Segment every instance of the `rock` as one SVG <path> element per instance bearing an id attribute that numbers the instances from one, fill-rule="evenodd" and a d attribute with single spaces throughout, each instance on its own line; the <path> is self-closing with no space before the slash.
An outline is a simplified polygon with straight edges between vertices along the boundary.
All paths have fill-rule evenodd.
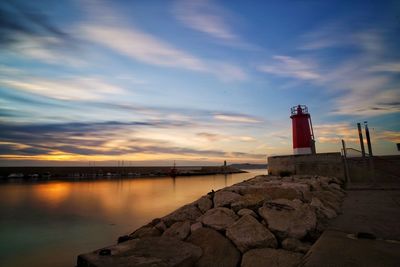
<path id="1" fill-rule="evenodd" d="M 117 241 L 117 243 L 120 243 L 125 242 L 132 239 L 129 235 L 122 235 L 124 236 L 120 236 Z"/>
<path id="2" fill-rule="evenodd" d="M 266 202 L 259 210 L 259 214 L 266 222 L 271 231 L 282 240 L 283 239 L 289 237 L 300 239 L 306 235 L 308 231 L 314 230 L 317 222 L 316 215 L 312 207 L 306 204 L 303 204 L 299 201 L 292 201 L 284 199 L 275 200 Z"/>
<path id="3" fill-rule="evenodd" d="M 201 222 L 197 222 L 193 224 L 190 226 L 190 229 L 191 233 L 203 227 L 202 223 Z"/>
<path id="4" fill-rule="evenodd" d="M 202 254 L 202 250 L 197 246 L 174 238 L 164 237 L 148 237 L 146 238 L 130 240 L 116 245 L 104 248 L 111 251 L 105 255 L 99 255 L 100 250 L 78 256 L 78 267 L 89 266 L 103 267 L 114 266 L 132 266 L 151 267 L 180 266 L 193 266 Z"/>
<path id="5" fill-rule="evenodd" d="M 311 248 L 311 244 L 302 242 L 300 240 L 292 238 L 288 238 L 282 241 L 282 248 L 286 250 L 303 253 L 303 254 L 307 253 L 310 248 Z"/>
<path id="6" fill-rule="evenodd" d="M 259 217 L 253 210 L 244 208 L 240 210 L 237 213 L 237 215 L 242 216 L 246 215 L 250 215 L 257 219 L 258 217 L 259 219 Z"/>
<path id="7" fill-rule="evenodd" d="M 209 210 L 197 220 L 201 222 L 205 225 L 208 226 L 217 230 L 223 230 L 225 229 L 234 223 L 238 218 L 238 216 L 231 210 L 227 208 L 221 207 L 217 207 L 219 208 L 214 208 Z"/>
<path id="8" fill-rule="evenodd" d="M 201 248 L 203 252 L 202 256 L 200 258 L 196 264 L 196 266 L 201 267 L 225 267 L 238 266 L 240 259 L 240 253 L 230 241 L 222 235 L 216 231 L 212 229 L 208 228 L 201 228 L 192 233 L 191 236 L 186 240 L 189 242 Z"/>
<path id="9" fill-rule="evenodd" d="M 256 220 L 253 216 L 249 215 L 245 215 L 242 217 L 229 227 L 228 227 L 226 231 L 226 235 L 236 246 L 239 250 L 243 253 L 252 248 L 273 247 L 273 248 L 277 247 L 277 241 L 274 235 L 265 227 Z"/>
<path id="10" fill-rule="evenodd" d="M 190 223 L 189 221 L 185 221 L 183 222 L 177 222 L 173 224 L 170 228 L 166 229 L 164 233 L 163 232 L 163 236 L 173 237 L 183 240 L 190 234 L 190 227 L 191 229 Z"/>
<path id="11" fill-rule="evenodd" d="M 184 206 L 180 208 L 168 215 L 162 218 L 164 222 L 168 227 L 172 225 L 174 223 L 180 221 L 184 221 L 188 220 L 190 221 L 194 221 L 203 214 L 201 212 L 195 205 L 191 204 Z"/>
<path id="12" fill-rule="evenodd" d="M 241 264 L 241 267 L 291 267 L 298 266 L 304 254 L 278 249 L 264 248 L 262 249 L 255 249 L 247 251 L 243 256 Z"/>
<path id="13" fill-rule="evenodd" d="M 315 208 L 316 210 L 317 217 L 320 219 L 331 219 L 337 216 L 336 212 L 332 209 L 325 206 L 318 198 L 314 197 L 313 197 L 311 202 L 310 205 L 311 206 Z"/>
<path id="14" fill-rule="evenodd" d="M 267 199 L 270 199 L 269 195 L 264 194 L 260 193 L 256 193 L 252 194 L 250 193 L 244 195 L 239 199 L 231 203 L 231 208 L 236 212 L 237 212 L 242 209 L 245 209 L 258 210 L 258 208 L 262 206 L 263 202 Z"/>
<path id="15" fill-rule="evenodd" d="M 314 191 L 316 192 L 312 192 L 313 197 L 317 197 L 325 206 L 332 209 L 337 213 L 341 212 L 340 211 L 340 209 L 342 198 L 329 191 Z"/>
<path id="16" fill-rule="evenodd" d="M 154 227 L 147 225 L 139 228 L 129 235 L 129 236 L 131 239 L 138 238 L 148 237 L 159 236 L 161 235 L 161 232 L 157 229 Z"/>
<path id="17" fill-rule="evenodd" d="M 213 207 L 213 203 L 211 199 L 207 196 L 204 196 L 197 200 L 196 203 L 199 209 L 202 213 L 206 213 L 205 212 Z"/>
<path id="18" fill-rule="evenodd" d="M 167 228 L 167 227 L 163 221 L 161 221 L 153 227 L 155 227 L 155 228 L 161 232 L 164 232 Z"/>
<path id="19" fill-rule="evenodd" d="M 230 206 L 231 203 L 241 198 L 241 195 L 238 194 L 233 192 L 222 190 L 218 191 L 217 191 L 214 196 L 214 207 L 219 207 Z"/>

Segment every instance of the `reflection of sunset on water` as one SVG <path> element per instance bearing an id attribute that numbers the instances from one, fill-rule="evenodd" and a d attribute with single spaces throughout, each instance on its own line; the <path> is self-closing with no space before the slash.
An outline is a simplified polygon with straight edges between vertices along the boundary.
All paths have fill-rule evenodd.
<path id="1" fill-rule="evenodd" d="M 118 236 L 130 233 L 137 228 L 155 218 L 164 216 L 181 206 L 193 201 L 210 191 L 218 189 L 265 172 L 265 170 L 229 175 L 215 175 L 172 178 L 168 177 L 160 178 L 154 177 L 150 178 L 118 179 L 74 182 L 70 181 L 51 181 L 32 183 L 14 183 L 0 185 L 0 194 L 4 200 L 0 204 L 0 210 L 3 224 L 0 230 L 3 239 L 8 240 L 7 251 L 0 252 L 0 266 L 41 266 L 45 267 L 56 266 L 73 266 L 75 256 L 83 251 L 89 251 L 115 242 Z M 20 251 L 21 246 L 29 247 L 26 252 L 15 254 L 14 251 Z M 8 262 L 13 264 L 2 264 L 1 258 L 8 258 Z M 32 243 L 25 244 L 28 235 Z M 49 257 L 49 250 L 53 254 L 58 256 Z"/>
<path id="2" fill-rule="evenodd" d="M 44 202 L 48 205 L 51 206 L 58 206 L 58 205 L 69 197 L 71 191 L 71 187 L 72 187 L 70 183 L 60 182 L 53 183 L 52 181 L 52 183 L 40 184 L 37 185 L 32 187 L 35 197 Z"/>

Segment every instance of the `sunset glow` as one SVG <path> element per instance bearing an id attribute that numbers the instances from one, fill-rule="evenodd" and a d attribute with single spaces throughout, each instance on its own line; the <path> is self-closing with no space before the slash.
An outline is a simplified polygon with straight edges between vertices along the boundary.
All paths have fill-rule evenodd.
<path id="1" fill-rule="evenodd" d="M 132 165 L 171 165 L 174 160 L 181 165 L 216 165 L 224 161 L 265 163 L 267 155 L 292 154 L 290 107 L 305 103 L 309 108 L 315 131 L 317 152 L 340 152 L 340 139 L 345 139 L 350 147 L 359 148 L 356 122 L 369 122 L 375 154 L 398 154 L 396 146 L 400 139 L 400 92 L 399 1 L 381 1 L 377 3 L 358 1 L 310 2 L 228 1 L 1 1 L 0 12 L 2 18 L 0 45 L 0 165 L 86 165 L 90 164 L 116 165 L 117 160 Z"/>

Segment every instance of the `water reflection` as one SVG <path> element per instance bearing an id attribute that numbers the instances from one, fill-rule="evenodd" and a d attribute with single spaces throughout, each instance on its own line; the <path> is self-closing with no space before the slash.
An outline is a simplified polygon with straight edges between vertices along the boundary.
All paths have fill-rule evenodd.
<path id="1" fill-rule="evenodd" d="M 215 190 L 265 172 L 266 171 L 254 171 L 243 174 L 187 177 L 110 180 L 83 182 L 61 182 L 57 181 L 27 184 L 0 184 L 0 194 L 2 198 L 0 205 L 1 216 L 0 221 L 0 266 L 74 266 L 77 254 L 91 250 L 114 243 L 119 235 L 126 234 L 154 218 L 162 216 L 214 189 Z"/>

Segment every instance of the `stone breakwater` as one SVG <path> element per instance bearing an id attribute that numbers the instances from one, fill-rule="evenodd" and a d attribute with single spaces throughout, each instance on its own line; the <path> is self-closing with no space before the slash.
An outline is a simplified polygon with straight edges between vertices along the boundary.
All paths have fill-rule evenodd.
<path id="1" fill-rule="evenodd" d="M 154 220 L 126 236 L 121 236 L 118 240 L 118 244 L 78 256 L 78 267 L 129 266 L 241 266 L 245 267 L 256 266 L 298 266 L 309 249 L 322 233 L 328 221 L 339 214 L 345 193 L 342 188 L 343 182 L 335 177 L 312 176 L 308 175 L 284 177 L 261 175 L 240 183 L 227 187 L 215 192 L 213 191 L 165 216 Z"/>

